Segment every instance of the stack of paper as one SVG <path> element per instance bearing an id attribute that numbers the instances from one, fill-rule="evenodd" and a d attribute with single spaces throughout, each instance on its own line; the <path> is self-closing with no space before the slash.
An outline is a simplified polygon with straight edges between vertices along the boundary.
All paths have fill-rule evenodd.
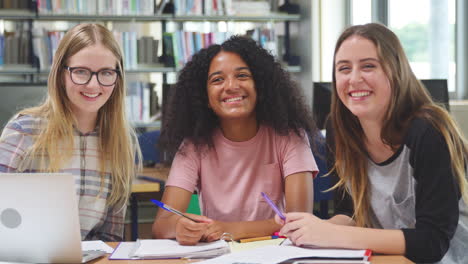
<path id="1" fill-rule="evenodd" d="M 222 240 L 206 243 L 201 242 L 193 246 L 186 246 L 180 245 L 177 241 L 168 239 L 156 239 L 152 240 L 139 240 L 136 242 L 121 242 L 114 252 L 109 258 L 113 260 L 120 259 L 157 259 L 180 258 L 209 258 L 218 256 L 230 252 L 228 243 Z"/>

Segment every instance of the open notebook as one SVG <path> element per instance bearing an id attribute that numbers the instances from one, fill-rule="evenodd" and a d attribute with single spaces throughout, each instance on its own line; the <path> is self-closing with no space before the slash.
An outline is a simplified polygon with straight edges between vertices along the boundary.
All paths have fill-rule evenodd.
<path id="1" fill-rule="evenodd" d="M 312 259 L 331 260 L 338 260 L 361 261 L 359 263 L 365 263 L 371 258 L 371 250 L 365 250 L 334 249 L 320 248 L 302 247 L 294 246 L 288 239 L 281 245 L 267 245 L 249 250 L 239 251 L 224 255 L 197 263 L 202 264 L 216 264 L 221 263 L 225 264 L 244 263 L 266 264 L 279 263 L 289 260 L 288 263 L 292 263 L 296 261 L 303 261 Z"/>
<path id="2" fill-rule="evenodd" d="M 231 252 L 228 243 L 222 240 L 206 243 L 201 242 L 193 246 L 186 246 L 180 245 L 176 240 L 164 239 L 149 239 L 147 240 L 138 240 L 135 242 L 121 242 L 109 258 L 110 260 L 129 259 L 160 259 L 183 258 L 210 258 Z"/>

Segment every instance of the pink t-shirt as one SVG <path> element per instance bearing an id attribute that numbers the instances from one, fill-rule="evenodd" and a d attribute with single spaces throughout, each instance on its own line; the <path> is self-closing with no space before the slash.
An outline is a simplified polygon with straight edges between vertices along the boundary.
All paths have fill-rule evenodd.
<path id="1" fill-rule="evenodd" d="M 265 192 L 280 208 L 284 210 L 284 179 L 289 175 L 300 172 L 312 172 L 314 177 L 318 171 L 316 163 L 311 151 L 307 137 L 300 138 L 293 131 L 287 136 L 280 136 L 271 128 L 267 126 L 260 126 L 258 132 L 252 139 L 242 142 L 234 142 L 225 138 L 219 128 L 213 134 L 214 148 L 200 154 L 196 152 L 192 144 L 185 141 L 184 155 L 177 153 L 173 162 L 166 186 L 176 186 L 192 192 L 197 188 L 200 195 L 200 204 L 203 215 L 218 221 L 245 221 L 262 220 L 272 218 L 275 213 L 261 197 L 261 191 Z"/>

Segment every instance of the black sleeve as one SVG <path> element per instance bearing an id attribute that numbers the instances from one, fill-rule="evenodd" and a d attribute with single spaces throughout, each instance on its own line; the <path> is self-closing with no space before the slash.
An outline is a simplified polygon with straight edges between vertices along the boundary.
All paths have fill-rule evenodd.
<path id="1" fill-rule="evenodd" d="M 337 215 L 342 214 L 351 217 L 353 216 L 354 212 L 353 204 L 351 196 L 344 190 L 344 186 L 341 187 L 333 191 L 334 209 L 334 214 Z M 328 171 L 330 171 L 333 167 L 335 159 L 334 150 L 335 152 L 335 145 L 333 136 L 334 136 L 333 130 L 331 122 L 327 122 L 326 129 L 326 137 L 327 155 L 326 160 L 327 158 L 327 163 Z M 333 172 L 334 173 L 330 173 L 329 177 L 331 177 L 331 186 L 334 186 L 339 180 L 337 174 Z"/>
<path id="2" fill-rule="evenodd" d="M 458 205 L 460 197 L 460 193 L 457 182 L 452 172 L 451 161 L 447 145 L 441 134 L 430 125 L 426 125 L 415 129 L 410 129 L 409 134 L 410 141 L 408 145 L 411 150 L 410 162 L 414 170 L 414 176 L 417 182 L 416 189 L 416 200 L 415 211 L 416 221 L 415 228 L 402 230 L 404 234 L 406 246 L 406 256 L 410 259 L 416 262 L 435 262 L 440 260 L 445 254 L 449 247 L 450 241 L 454 235 L 458 223 L 459 211 Z"/>

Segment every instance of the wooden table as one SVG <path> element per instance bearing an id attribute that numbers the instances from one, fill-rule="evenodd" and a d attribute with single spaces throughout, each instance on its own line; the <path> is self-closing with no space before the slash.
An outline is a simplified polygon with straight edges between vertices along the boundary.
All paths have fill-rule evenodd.
<path id="1" fill-rule="evenodd" d="M 161 168 L 144 168 L 143 171 L 138 174 L 137 178 L 133 181 L 132 186 L 132 191 L 130 199 L 131 227 L 131 240 L 136 240 L 138 237 L 138 194 L 155 192 L 159 192 L 163 190 L 163 185 L 166 180 L 169 173 L 169 168 L 163 167 Z"/>
<path id="2" fill-rule="evenodd" d="M 110 260 L 106 257 L 98 259 L 90 263 L 96 263 L 100 264 L 111 263 L 115 264 L 120 263 L 125 264 L 123 263 L 132 264 L 167 264 L 181 264 L 197 262 L 199 260 L 183 260 L 179 259 L 175 260 L 166 260 L 168 259 L 162 260 Z M 371 264 L 408 264 L 415 263 L 402 256 L 389 255 L 385 256 L 371 256 Z M 115 248 L 119 243 L 116 242 L 108 242 L 110 246 Z"/>

